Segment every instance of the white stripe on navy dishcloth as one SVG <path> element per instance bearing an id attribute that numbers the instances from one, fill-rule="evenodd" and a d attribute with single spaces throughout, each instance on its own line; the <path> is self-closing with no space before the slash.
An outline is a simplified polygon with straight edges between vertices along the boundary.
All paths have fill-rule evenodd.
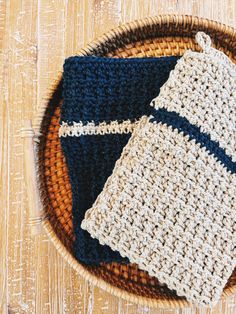
<path id="1" fill-rule="evenodd" d="M 102 122 L 97 125 L 92 121 L 87 123 L 88 124 L 84 124 L 81 122 L 74 122 L 70 125 L 66 122 L 62 122 L 62 123 L 59 129 L 59 137 L 65 137 L 69 136 L 74 137 L 72 136 L 78 137 L 82 135 L 94 135 L 115 134 L 125 134 L 132 133 L 134 129 L 138 122 L 138 121 L 125 120 L 122 122 L 114 121 L 108 122 L 110 123 L 104 122 Z"/>

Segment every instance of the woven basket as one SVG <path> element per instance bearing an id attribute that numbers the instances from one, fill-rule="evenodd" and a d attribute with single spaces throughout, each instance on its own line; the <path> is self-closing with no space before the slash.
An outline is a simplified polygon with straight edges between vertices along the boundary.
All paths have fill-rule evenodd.
<path id="1" fill-rule="evenodd" d="M 46 107 L 44 106 L 34 122 L 34 130 L 28 120 L 22 132 L 25 143 L 25 169 L 30 210 L 30 216 L 29 221 L 32 226 L 32 234 L 40 233 L 40 225 L 43 225 L 49 237 L 63 257 L 82 276 L 101 288 L 117 296 L 132 302 L 153 307 L 171 308 L 191 306 L 184 298 L 178 297 L 175 293 L 159 283 L 157 279 L 151 277 L 145 272 L 138 269 L 136 264 L 121 265 L 116 263 L 102 265 L 95 267 L 81 265 L 73 256 L 72 245 L 74 240 L 72 225 L 72 199 L 71 188 L 64 158 L 61 149 L 58 133 L 59 125 L 60 107 L 62 100 L 62 84 L 60 79 Z M 194 38 L 197 31 L 202 30 L 209 34 L 213 40 L 214 46 L 223 51 L 236 63 L 236 31 L 232 28 L 216 22 L 191 16 L 164 15 L 133 22 L 119 27 L 109 32 L 79 51 L 78 55 L 91 55 L 117 57 L 143 57 L 175 55 L 182 55 L 186 49 L 199 50 Z M 224 289 L 223 298 L 236 291 L 236 270 Z"/>

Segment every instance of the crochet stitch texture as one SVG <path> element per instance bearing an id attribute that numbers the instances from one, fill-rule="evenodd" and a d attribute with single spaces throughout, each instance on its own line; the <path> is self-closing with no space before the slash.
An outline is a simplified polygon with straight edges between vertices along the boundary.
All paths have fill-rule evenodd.
<path id="1" fill-rule="evenodd" d="M 128 258 L 122 258 L 118 252 L 114 252 L 107 246 L 101 246 L 97 240 L 90 237 L 89 233 L 81 228 L 81 222 L 87 209 L 90 208 L 103 187 L 106 180 L 112 172 L 116 161 L 120 156 L 123 148 L 127 143 L 137 121 L 142 115 L 151 113 L 149 103 L 158 93 L 160 88 L 167 80 L 170 72 L 174 67 L 178 57 L 121 59 L 94 57 L 77 57 L 69 57 L 65 62 L 63 75 L 64 97 L 61 114 L 61 126 L 59 132 L 62 147 L 68 167 L 72 189 L 73 201 L 73 226 L 75 238 L 74 247 L 74 253 L 77 259 L 86 264 L 96 264 L 115 261 L 128 262 Z"/>
<path id="2" fill-rule="evenodd" d="M 186 297 L 189 301 L 206 305 L 212 305 L 218 301 L 225 285 L 236 265 L 236 129 L 236 68 L 224 54 L 210 47 L 210 39 L 206 34 L 198 33 L 196 37 L 203 47 L 203 53 L 187 51 L 171 73 L 169 79 L 161 89 L 159 96 L 152 101 L 153 111 L 152 116 L 142 118 L 116 164 L 113 173 L 107 181 L 102 192 L 91 209 L 87 211 L 81 226 L 103 244 L 109 245 L 113 250 L 117 250 L 132 262 L 136 262 L 141 269 L 156 277 L 170 288 L 176 290 L 177 294 Z"/>

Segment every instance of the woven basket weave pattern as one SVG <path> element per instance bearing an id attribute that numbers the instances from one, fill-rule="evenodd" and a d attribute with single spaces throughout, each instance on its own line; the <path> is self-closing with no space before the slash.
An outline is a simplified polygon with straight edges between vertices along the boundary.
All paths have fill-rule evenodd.
<path id="1" fill-rule="evenodd" d="M 235 63 L 236 59 L 236 43 L 234 30 L 212 21 L 184 16 L 162 16 L 132 23 L 127 26 L 122 26 L 97 40 L 84 49 L 80 51 L 81 55 L 94 55 L 114 57 L 147 57 L 176 55 L 180 56 L 188 49 L 197 50 L 198 46 L 193 37 L 198 30 L 203 30 L 211 36 L 216 48 L 223 50 Z M 46 229 L 53 229 L 54 234 L 50 231 L 52 240 L 58 243 L 58 238 L 66 248 L 60 248 L 62 254 L 67 256 L 67 259 L 74 268 L 80 268 L 79 263 L 67 254 L 72 253 L 73 235 L 72 216 L 72 194 L 66 165 L 62 153 L 58 135 L 62 87 L 60 82 L 50 100 L 43 118 L 41 130 L 43 136 L 39 146 L 39 169 L 41 180 L 42 199 L 46 205 Z M 122 296 L 128 300 L 152 306 L 164 304 L 169 307 L 186 306 L 187 302 L 183 298 L 177 297 L 174 292 L 159 284 L 157 279 L 149 277 L 146 272 L 138 270 L 137 265 L 132 264 L 124 265 L 114 263 L 110 264 L 102 264 L 96 267 L 80 266 L 88 271 L 86 277 L 101 287 L 117 295 Z M 225 289 L 225 294 L 228 294 L 235 289 L 236 281 L 236 272 L 233 273 Z M 113 289 L 112 286 L 118 287 Z"/>

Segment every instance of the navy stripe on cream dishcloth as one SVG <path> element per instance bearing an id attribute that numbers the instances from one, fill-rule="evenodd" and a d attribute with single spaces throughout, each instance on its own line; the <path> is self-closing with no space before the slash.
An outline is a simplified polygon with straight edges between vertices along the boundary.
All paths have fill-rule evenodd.
<path id="1" fill-rule="evenodd" d="M 152 117 L 149 122 L 160 122 L 169 126 L 183 133 L 183 135 L 188 136 L 190 140 L 194 140 L 202 146 L 200 147 L 205 147 L 209 154 L 212 154 L 228 171 L 232 173 L 236 173 L 236 162 L 233 162 L 231 156 L 228 156 L 224 149 L 220 146 L 218 142 L 211 140 L 210 135 L 203 133 L 199 127 L 192 124 L 184 117 L 182 117 L 177 113 L 173 111 L 169 111 L 164 108 L 160 108 L 156 110 L 154 109 L 152 113 Z"/>
<path id="2" fill-rule="evenodd" d="M 75 238 L 74 247 L 74 253 L 77 259 L 86 264 L 95 265 L 101 262 L 127 262 L 128 260 L 121 257 L 118 252 L 114 252 L 107 246 L 101 246 L 97 239 L 92 239 L 88 232 L 81 228 L 81 222 L 87 209 L 91 207 L 97 196 L 101 192 L 106 180 L 112 172 L 114 166 L 129 138 L 137 120 L 144 115 L 149 115 L 151 109 L 149 105 L 151 100 L 158 95 L 160 88 L 168 79 L 170 71 L 175 67 L 178 57 L 146 58 L 134 58 L 124 59 L 93 57 L 77 57 L 69 57 L 65 62 L 64 67 L 63 79 L 64 99 L 62 107 L 59 133 L 63 151 L 67 162 L 72 189 L 73 201 L 73 225 Z"/>

